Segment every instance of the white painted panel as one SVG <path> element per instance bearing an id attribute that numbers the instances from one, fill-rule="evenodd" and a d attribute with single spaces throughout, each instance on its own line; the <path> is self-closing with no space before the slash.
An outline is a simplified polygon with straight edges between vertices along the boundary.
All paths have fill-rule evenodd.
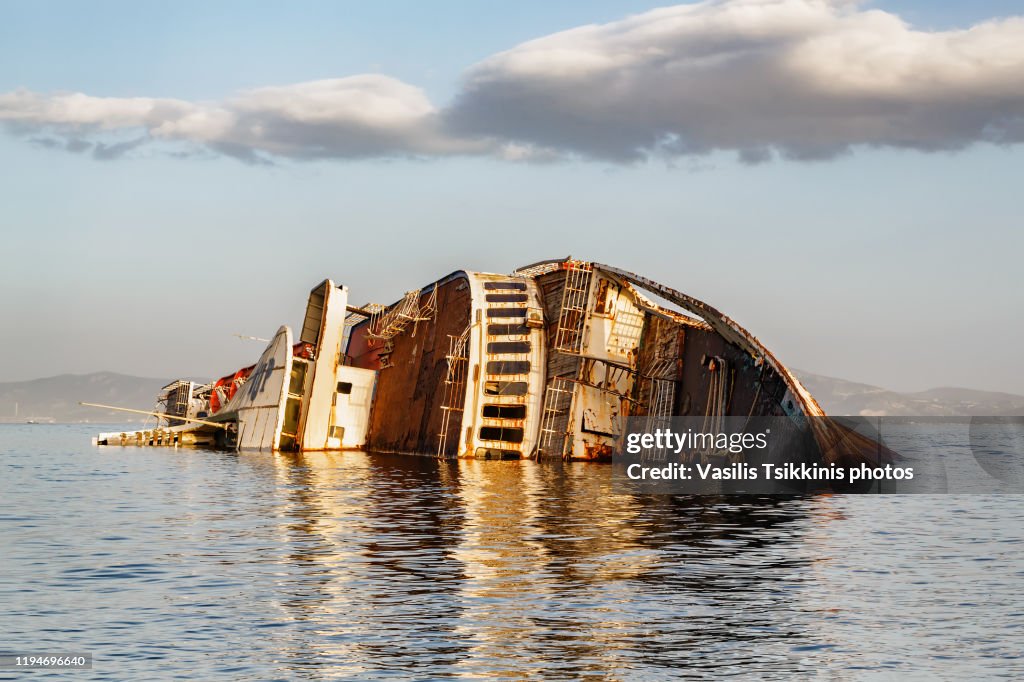
<path id="1" fill-rule="evenodd" d="M 277 449 L 286 396 L 287 384 L 292 362 L 292 334 L 288 327 L 282 325 L 260 358 L 245 384 L 240 387 L 232 399 L 219 413 L 218 417 L 236 416 L 239 426 L 239 449 Z"/>
<path id="2" fill-rule="evenodd" d="M 331 447 L 340 448 L 358 448 L 365 445 L 374 388 L 377 372 L 373 370 L 340 366 L 337 375 L 338 382 L 350 383 L 352 388 L 349 394 L 337 393 L 334 425 L 345 429 L 342 439 L 332 439 Z"/>
<path id="3" fill-rule="evenodd" d="M 312 367 L 313 375 L 308 394 L 305 398 L 303 423 L 300 442 L 303 450 L 320 450 L 333 446 L 328 441 L 332 419 L 332 415 L 337 383 L 338 364 L 347 311 L 348 287 L 337 287 L 330 279 L 319 286 L 324 287 L 322 317 L 316 349 L 316 356 Z"/>

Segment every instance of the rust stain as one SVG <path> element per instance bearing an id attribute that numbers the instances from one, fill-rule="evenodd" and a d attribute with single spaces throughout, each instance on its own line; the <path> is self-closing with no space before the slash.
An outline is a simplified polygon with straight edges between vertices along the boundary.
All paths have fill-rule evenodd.
<path id="1" fill-rule="evenodd" d="M 595 314 L 607 314 L 609 280 L 602 278 L 599 280 L 594 309 Z"/>
<path id="2" fill-rule="evenodd" d="M 613 449 L 611 445 L 603 443 L 586 442 L 584 445 L 584 459 L 589 460 L 606 460 L 612 458 Z"/>

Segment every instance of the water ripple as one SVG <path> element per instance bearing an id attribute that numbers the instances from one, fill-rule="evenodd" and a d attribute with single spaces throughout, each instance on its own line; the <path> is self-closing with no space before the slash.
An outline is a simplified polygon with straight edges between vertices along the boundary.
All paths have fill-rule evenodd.
<path id="1" fill-rule="evenodd" d="M 1024 512 L 1014 496 L 723 498 L 626 495 L 612 486 L 608 466 L 522 462 L 450 462 L 359 453 L 233 454 L 190 450 L 88 447 L 92 427 L 0 426 L 0 606 L 4 608 L 3 649 L 94 654 L 94 668 L 74 679 L 228 679 L 232 680 L 485 677 L 501 679 L 666 679 L 736 675 L 758 679 L 1022 676 Z"/>

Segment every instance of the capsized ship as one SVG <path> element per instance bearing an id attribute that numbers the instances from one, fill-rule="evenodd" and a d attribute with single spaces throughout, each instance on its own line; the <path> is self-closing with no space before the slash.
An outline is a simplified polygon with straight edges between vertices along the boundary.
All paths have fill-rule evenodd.
<path id="1" fill-rule="evenodd" d="M 829 426 L 822 410 L 793 374 L 747 330 L 711 306 L 664 285 L 612 266 L 567 258 L 536 263 L 507 274 L 458 271 L 412 292 L 393 304 L 350 306 L 348 288 L 327 280 L 312 288 L 297 339 L 286 325 L 279 329 L 257 362 L 205 385 L 182 379 L 167 385 L 158 399 L 159 425 L 148 430 L 99 434 L 99 444 L 200 445 L 239 449 L 292 450 L 358 449 L 451 457 L 507 458 L 538 457 L 589 460 L 609 459 L 628 416 L 789 416 L 795 429 L 810 430 L 826 452 L 852 436 Z"/>

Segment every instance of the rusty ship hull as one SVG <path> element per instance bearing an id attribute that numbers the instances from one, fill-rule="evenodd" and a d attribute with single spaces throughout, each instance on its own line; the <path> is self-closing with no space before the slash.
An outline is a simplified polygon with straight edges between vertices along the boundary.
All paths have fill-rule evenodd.
<path id="1" fill-rule="evenodd" d="M 205 385 L 181 381 L 168 386 L 160 397 L 158 427 L 142 432 L 99 434 L 103 444 L 198 444 L 240 449 L 293 450 L 357 449 L 449 457 L 603 460 L 611 458 L 628 417 L 719 416 L 789 417 L 820 444 L 823 453 L 869 447 L 873 444 L 828 422 L 823 411 L 797 378 L 751 333 L 713 307 L 672 288 L 613 266 L 568 258 L 540 262 L 504 275 L 460 270 L 407 294 L 392 304 L 349 305 L 348 288 L 326 280 L 311 291 L 302 328 L 296 336 L 282 326 L 258 362 Z"/>

